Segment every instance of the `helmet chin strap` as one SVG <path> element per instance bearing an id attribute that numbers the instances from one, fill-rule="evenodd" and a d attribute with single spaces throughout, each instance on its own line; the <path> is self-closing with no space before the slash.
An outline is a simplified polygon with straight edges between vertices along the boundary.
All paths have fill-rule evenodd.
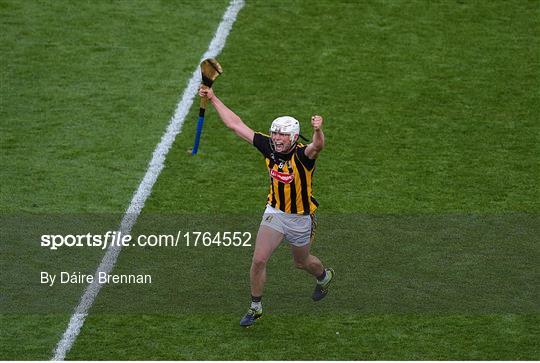
<path id="1" fill-rule="evenodd" d="M 296 142 L 292 144 L 291 145 L 288 150 L 284 152 L 284 154 L 288 154 L 289 153 L 293 150 L 296 145 Z"/>
<path id="2" fill-rule="evenodd" d="M 298 140 L 298 135 L 296 135 L 296 139 L 292 140 L 290 140 L 291 142 L 291 144 L 288 150 L 285 152 L 286 154 L 292 151 L 296 145 Z"/>

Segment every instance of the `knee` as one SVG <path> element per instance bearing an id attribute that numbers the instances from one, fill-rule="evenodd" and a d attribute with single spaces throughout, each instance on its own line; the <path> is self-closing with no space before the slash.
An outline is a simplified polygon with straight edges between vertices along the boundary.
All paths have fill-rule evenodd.
<path id="1" fill-rule="evenodd" d="M 267 261 L 265 258 L 257 257 L 254 256 L 252 260 L 252 268 L 258 270 L 264 269 L 266 265 Z"/>

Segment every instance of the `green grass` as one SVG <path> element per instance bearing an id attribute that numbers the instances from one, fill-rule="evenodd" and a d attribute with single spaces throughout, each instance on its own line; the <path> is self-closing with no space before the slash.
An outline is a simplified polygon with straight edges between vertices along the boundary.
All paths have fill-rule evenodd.
<path id="1" fill-rule="evenodd" d="M 375 213 L 436 213 L 455 212 L 502 213 L 508 211 L 538 212 L 540 196 L 536 183 L 540 170 L 534 156 L 540 153 L 538 124 L 535 117 L 540 111 L 538 35 L 530 31 L 539 28 L 538 20 L 531 15 L 540 11 L 534 3 L 433 4 L 411 3 L 368 4 L 296 1 L 285 7 L 258 3 L 246 6 L 220 60 L 226 71 L 215 86 L 217 94 L 254 129 L 265 131 L 273 118 L 284 113 L 297 116 L 309 137 L 308 119 L 313 112 L 326 116 L 327 149 L 320 157 L 315 189 L 324 211 Z M 158 182 L 147 208 L 153 211 L 194 211 L 232 210 L 251 211 L 260 206 L 266 187 L 260 156 L 223 126 L 210 111 L 203 141 L 203 162 L 185 157 L 184 150 L 190 146 L 194 125 L 188 125 L 168 159 L 168 167 Z M 236 179 L 231 177 L 241 169 L 242 197 L 236 197 Z M 221 186 L 211 193 L 205 192 L 217 179 Z M 185 170 L 202 170 L 189 178 L 183 177 Z M 229 161 L 238 154 L 244 157 L 236 162 Z"/>
<path id="2" fill-rule="evenodd" d="M 327 146 L 319 158 L 314 191 L 320 203 L 320 231 L 313 250 L 339 274 L 329 297 L 316 306 L 309 299 L 312 282 L 303 272 L 294 270 L 287 247 L 280 248 L 270 262 L 264 317 L 253 329 L 241 330 L 237 324 L 249 301 L 248 276 L 251 248 L 134 248 L 122 250 L 116 272 L 152 273 L 155 281 L 151 286 L 107 286 L 101 291 L 68 359 L 327 360 L 381 359 L 386 360 L 538 360 L 539 230 L 540 129 L 537 120 L 540 109 L 540 8 L 536 2 L 347 2 L 298 0 L 275 3 L 251 0 L 241 12 L 219 60 L 225 71 L 215 85 L 216 93 L 253 128 L 264 132 L 273 118 L 286 113 L 298 117 L 307 137 L 309 115 L 324 114 Z M 94 271 L 102 252 L 90 249 L 49 252 L 35 245 L 39 234 L 114 228 L 128 204 L 191 72 L 205 49 L 226 6 L 225 1 L 196 4 L 187 2 L 57 3 L 0 1 L 0 50 L 2 54 L 0 106 L 2 164 L 0 206 L 2 217 L 0 300 L 0 359 L 49 359 L 85 286 L 47 288 L 39 286 L 38 271 L 60 269 Z M 213 110 L 209 108 L 199 156 L 190 158 L 185 151 L 192 146 L 197 109 L 194 105 L 173 147 L 134 232 L 166 233 L 177 229 L 224 230 L 231 227 L 255 233 L 267 192 L 267 177 L 260 154 L 225 128 Z"/>
<path id="3" fill-rule="evenodd" d="M 180 94 L 212 36 L 207 28 L 213 29 L 219 21 L 225 6 L 225 1 L 202 4 L 183 3 L 179 12 L 175 3 L 158 4 L 141 1 L 122 2 L 117 4 L 105 2 L 80 3 L 3 1 L 1 16 L 3 31 L 0 39 L 2 58 L 2 92 L 0 102 L 2 161 L 0 212 L 117 212 L 125 209 L 146 168 L 152 152 L 173 113 Z M 203 11 L 204 17 L 196 16 Z"/>
<path id="4" fill-rule="evenodd" d="M 106 359 L 117 354 L 120 346 L 122 359 L 181 360 L 393 360 L 487 360 L 503 360 L 534 359 L 538 353 L 532 347 L 539 330 L 530 331 L 524 330 L 524 326 L 538 326 L 538 317 L 506 315 L 500 316 L 434 316 L 382 315 L 354 316 L 337 314 L 306 317 L 295 315 L 275 315 L 262 318 L 256 328 L 240 329 L 236 323 L 236 315 L 213 315 L 163 316 L 142 315 L 135 319 L 124 316 L 90 316 L 86 333 L 78 340 L 70 359 Z M 137 335 L 126 333 L 130 331 L 145 332 Z"/>
<path id="5" fill-rule="evenodd" d="M 60 338 L 59 333 L 63 331 L 69 318 L 69 314 L 40 314 L 42 313 L 30 314 L 1 314 L 0 317 L 0 344 L 1 342 L 0 357 L 3 360 L 49 360 L 52 355 L 52 350 Z"/>

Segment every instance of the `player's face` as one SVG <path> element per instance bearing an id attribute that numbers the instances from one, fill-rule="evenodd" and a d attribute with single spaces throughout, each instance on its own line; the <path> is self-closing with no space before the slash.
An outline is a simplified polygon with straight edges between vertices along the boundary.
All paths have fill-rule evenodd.
<path id="1" fill-rule="evenodd" d="M 274 143 L 276 151 L 279 152 L 284 152 L 288 151 L 291 145 L 290 139 L 290 135 L 288 134 L 272 132 L 271 137 Z"/>

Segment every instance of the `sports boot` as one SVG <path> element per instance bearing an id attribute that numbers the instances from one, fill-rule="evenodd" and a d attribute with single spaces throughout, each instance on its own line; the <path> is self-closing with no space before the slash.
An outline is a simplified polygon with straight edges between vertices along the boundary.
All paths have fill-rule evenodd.
<path id="1" fill-rule="evenodd" d="M 255 309 L 250 307 L 247 312 L 243 317 L 240 322 L 241 327 L 249 327 L 254 324 L 256 320 L 260 318 L 262 315 L 262 309 L 258 310 Z"/>
<path id="2" fill-rule="evenodd" d="M 335 275 L 335 271 L 331 268 L 327 268 L 325 269 L 327 276 L 324 283 L 321 283 L 317 282 L 314 291 L 312 295 L 312 299 L 315 301 L 318 301 L 322 299 L 326 296 L 328 292 L 328 288 Z"/>

